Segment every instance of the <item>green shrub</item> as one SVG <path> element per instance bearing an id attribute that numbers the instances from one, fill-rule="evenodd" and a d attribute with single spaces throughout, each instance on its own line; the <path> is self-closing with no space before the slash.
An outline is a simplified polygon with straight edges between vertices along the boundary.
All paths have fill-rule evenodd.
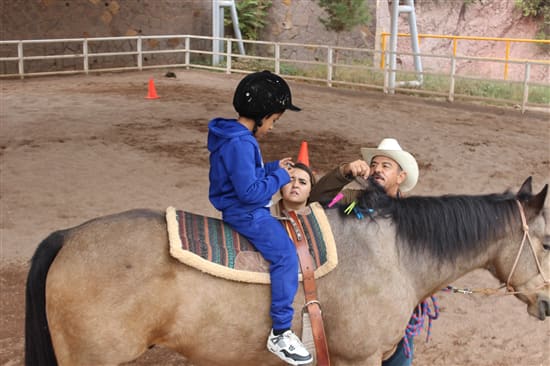
<path id="1" fill-rule="evenodd" d="M 536 35 L 536 39 L 545 40 L 550 40 L 550 0 L 515 0 L 516 7 L 522 11 L 523 16 L 527 17 L 538 18 L 542 18 L 542 23 L 539 27 Z M 548 51 L 550 48 L 550 44 L 542 44 L 541 47 L 543 47 L 544 51 Z"/>
<path id="2" fill-rule="evenodd" d="M 327 30 L 339 33 L 345 31 L 349 31 L 356 26 L 370 22 L 371 17 L 365 4 L 365 0 L 318 0 L 320 7 L 324 9 L 328 16 L 325 18 L 320 18 L 320 20 Z"/>
<path id="3" fill-rule="evenodd" d="M 239 27 L 243 39 L 250 40 L 258 40 L 261 30 L 266 26 L 268 11 L 272 4 L 272 0 L 238 0 L 235 2 L 239 21 Z M 224 22 L 226 26 L 232 26 L 232 19 L 230 15 L 226 14 L 225 17 Z"/>

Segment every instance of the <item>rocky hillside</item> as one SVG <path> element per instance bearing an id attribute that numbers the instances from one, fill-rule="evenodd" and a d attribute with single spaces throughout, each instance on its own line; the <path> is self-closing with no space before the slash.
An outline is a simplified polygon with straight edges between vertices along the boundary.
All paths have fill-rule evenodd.
<path id="1" fill-rule="evenodd" d="M 211 0 L 42 0 L 25 1 L 0 0 L 0 39 L 5 40 L 118 36 L 187 34 L 211 36 Z M 415 0 L 418 31 L 423 34 L 502 37 L 534 39 L 538 25 L 533 19 L 523 17 L 514 4 L 515 0 Z M 390 30 L 389 0 L 367 0 L 366 4 L 372 15 L 372 23 L 341 34 L 327 31 L 318 19 L 325 15 L 317 0 L 273 0 L 267 19 L 267 25 L 261 35 L 262 40 L 380 49 L 380 32 Z M 501 42 L 458 41 L 457 55 L 504 58 L 506 46 Z M 457 70 L 487 77 L 502 78 L 504 65 L 500 64 L 479 62 L 461 62 Z M 510 47 L 510 56 L 517 59 L 550 60 L 550 54 L 535 45 L 527 43 L 513 43 Z M 449 55 L 452 51 L 452 43 L 448 40 L 423 39 L 421 43 L 421 54 Z M 423 57 L 424 70 L 446 72 L 449 63 L 440 59 Z M 42 61 L 41 68 L 54 68 L 80 67 L 77 61 L 67 59 Z M 74 44 L 37 46 L 37 54 L 63 53 L 63 46 L 69 52 L 74 52 Z M 539 66 L 531 70 L 531 79 L 548 80 L 549 66 Z M 509 78 L 523 79 L 524 66 L 509 65 Z M 128 44 L 119 42 L 111 45 L 102 45 L 102 51 L 130 50 Z M 411 51 L 408 41 L 402 37 L 399 42 L 399 49 L 402 53 Z M 400 56 L 400 67 L 412 69 L 412 59 Z M 402 15 L 399 24 L 399 32 L 409 32 L 407 19 Z M 0 47 L 0 56 L 13 56 L 13 47 Z M 0 72 L 15 72 L 16 64 L 12 62 L 8 71 L 5 64 L 0 62 Z M 106 58 L 98 58 L 93 60 L 95 66 L 108 66 Z M 150 40 L 145 46 L 154 49 L 159 41 Z M 161 57 L 157 55 L 150 57 L 150 63 Z M 29 63 L 27 71 L 33 71 L 34 66 Z M 205 47 L 209 49 L 210 43 L 206 42 Z M 26 46 L 26 52 L 33 50 Z"/>
<path id="2" fill-rule="evenodd" d="M 521 39 L 534 39 L 541 20 L 536 20 L 523 16 L 513 0 L 479 0 L 469 3 L 459 0 L 444 1 L 440 0 L 416 0 L 416 9 L 419 33 L 464 36 L 476 36 Z M 504 58 L 506 54 L 506 42 L 459 40 L 457 46 L 457 55 L 484 57 Z M 550 60 L 550 53 L 538 45 L 532 43 L 518 42 L 511 42 L 509 54 L 510 59 L 527 60 Z M 502 77 L 504 65 L 484 62 L 469 62 L 459 65 L 459 71 L 465 71 L 469 74 L 479 74 L 494 78 Z M 449 54 L 452 49 L 452 42 L 432 39 L 421 42 L 421 52 L 433 54 Z M 548 66 L 532 67 L 531 78 L 538 80 L 548 80 Z M 524 67 L 520 65 L 509 65 L 509 78 L 522 80 Z M 403 22 L 400 27 L 400 31 L 407 32 L 408 23 Z"/>
<path id="3" fill-rule="evenodd" d="M 422 34 L 439 35 L 474 36 L 525 39 L 534 39 L 541 20 L 523 17 L 521 13 L 515 6 L 515 0 L 477 0 L 473 1 L 455 0 L 415 0 L 418 33 Z M 317 44 L 328 44 L 352 47 L 380 48 L 380 32 L 390 32 L 389 0 L 367 0 L 367 5 L 374 17 L 371 25 L 359 27 L 350 32 L 339 35 L 325 30 L 319 19 L 324 13 L 315 0 L 284 0 L 273 2 L 268 25 L 262 37 L 275 41 Z M 472 57 L 485 57 L 504 58 L 506 50 L 505 42 L 472 41 L 462 40 L 457 43 L 457 55 Z M 457 71 L 492 78 L 502 78 L 504 65 L 485 62 L 463 62 L 458 65 Z M 510 59 L 550 60 L 550 53 L 533 44 L 512 42 L 510 46 Z M 426 39 L 421 40 L 421 54 L 450 55 L 452 51 L 452 40 Z M 448 68 L 448 61 L 435 58 L 423 58 L 424 69 L 446 72 Z M 548 66 L 538 66 L 531 69 L 531 79 L 548 81 L 549 70 Z M 508 78 L 522 80 L 525 67 L 521 65 L 509 65 Z M 401 15 L 399 22 L 399 32 L 409 33 L 409 24 L 406 15 Z M 412 52 L 409 42 L 404 38 L 400 38 L 398 47 L 400 52 Z M 412 58 L 400 57 L 401 62 L 400 67 L 412 69 Z"/>

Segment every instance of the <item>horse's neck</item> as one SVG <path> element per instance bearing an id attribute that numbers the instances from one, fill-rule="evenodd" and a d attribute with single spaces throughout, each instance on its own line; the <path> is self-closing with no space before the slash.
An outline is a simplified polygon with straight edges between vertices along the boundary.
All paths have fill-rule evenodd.
<path id="1" fill-rule="evenodd" d="M 389 281 L 400 281 L 402 286 L 406 286 L 419 301 L 443 288 L 458 278 L 475 269 L 486 267 L 495 254 L 496 243 L 487 247 L 486 251 L 473 257 L 467 253 L 461 253 L 451 258 L 439 259 L 427 252 L 412 250 L 410 244 L 405 242 L 401 243 L 396 240 L 395 227 L 389 219 L 376 218 L 376 222 L 372 222 L 368 219 L 358 220 L 351 217 L 340 217 L 337 212 L 328 212 L 329 218 L 338 248 L 339 256 L 342 262 L 346 261 L 358 264 L 347 267 L 345 271 L 364 271 L 364 275 L 374 280 L 372 276 L 383 276 Z M 390 277 L 385 277 L 391 271 Z"/>
<path id="2" fill-rule="evenodd" d="M 415 295 L 416 300 L 420 301 L 445 287 L 450 283 L 470 272 L 477 269 L 486 267 L 495 252 L 488 247 L 486 252 L 476 256 L 472 256 L 467 253 L 463 253 L 443 259 L 437 257 L 428 251 L 414 250 L 409 242 L 396 239 L 395 227 L 392 221 L 388 219 L 377 219 L 376 230 L 367 229 L 367 234 L 375 240 L 368 240 L 368 245 L 382 246 L 387 249 L 380 253 L 394 258 L 378 258 L 392 264 L 401 271 L 402 280 L 408 284 Z"/>
<path id="3" fill-rule="evenodd" d="M 485 254 L 470 258 L 465 255 L 459 256 L 455 258 L 443 261 L 435 260 L 432 256 L 418 253 L 411 253 L 406 250 L 400 250 L 400 261 L 408 272 L 419 300 L 423 299 L 446 287 L 449 284 L 468 273 L 476 269 L 485 268 L 490 261 L 491 256 L 489 251 Z"/>

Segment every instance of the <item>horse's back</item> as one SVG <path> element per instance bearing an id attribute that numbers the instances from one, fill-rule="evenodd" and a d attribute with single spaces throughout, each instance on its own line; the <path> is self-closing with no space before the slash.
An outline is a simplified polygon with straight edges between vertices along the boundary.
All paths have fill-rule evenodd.
<path id="1" fill-rule="evenodd" d="M 133 210 L 118 214 L 97 218 L 65 232 L 63 247 L 50 267 L 46 283 L 46 301 L 48 322 L 59 364 L 105 364 L 104 360 L 114 363 L 122 362 L 138 356 L 154 343 L 153 334 L 173 305 L 168 297 L 160 296 L 158 292 L 165 282 L 172 277 L 167 242 L 166 224 L 163 213 L 149 210 Z M 73 351 L 84 348 L 82 342 L 87 343 L 82 353 Z M 149 317 L 143 318 L 150 311 Z M 144 338 L 144 334 L 152 335 Z"/>
<path id="2" fill-rule="evenodd" d="M 158 266 L 164 264 L 168 260 L 166 224 L 162 212 L 140 209 L 97 218 L 71 229 L 65 231 L 63 248 L 57 256 L 50 269 L 48 276 L 48 282 L 70 278 L 72 283 L 83 285 L 93 293 L 93 289 L 87 287 L 103 278 L 106 284 L 115 279 L 119 284 L 128 281 L 133 281 L 158 270 Z"/>

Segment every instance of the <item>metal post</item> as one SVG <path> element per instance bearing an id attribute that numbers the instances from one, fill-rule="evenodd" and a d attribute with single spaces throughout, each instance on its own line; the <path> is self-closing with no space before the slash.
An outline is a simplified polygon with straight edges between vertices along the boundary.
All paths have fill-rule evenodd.
<path id="1" fill-rule="evenodd" d="M 137 65 L 139 70 L 142 71 L 143 67 L 142 47 L 142 37 L 140 36 L 138 36 L 137 41 L 137 46 L 136 44 L 137 52 Z"/>
<path id="2" fill-rule="evenodd" d="M 408 6 L 400 8 L 406 8 L 406 11 L 409 15 L 409 26 L 411 37 L 411 44 L 414 56 L 414 61 L 415 69 L 417 72 L 417 76 L 418 86 L 422 85 L 423 81 L 423 72 L 420 54 L 419 38 L 418 35 L 416 18 L 414 6 L 414 0 L 406 0 Z"/>
<path id="3" fill-rule="evenodd" d="M 83 66 L 85 74 L 88 74 L 89 70 L 88 47 L 88 39 L 84 39 L 83 44 Z"/>
<path id="4" fill-rule="evenodd" d="M 384 82 L 383 91 L 385 94 L 389 94 L 389 64 L 386 62 L 384 69 Z"/>
<path id="5" fill-rule="evenodd" d="M 505 59 L 506 61 L 504 65 L 504 80 L 507 80 L 508 76 L 508 61 L 510 57 L 510 41 L 508 40 L 506 40 L 505 45 Z"/>
<path id="6" fill-rule="evenodd" d="M 279 43 L 275 43 L 275 71 L 274 69 L 275 74 L 280 74 L 280 45 Z"/>
<path id="7" fill-rule="evenodd" d="M 423 84 L 423 75 L 418 35 L 414 5 L 414 0 L 402 0 L 406 5 L 400 5 L 400 0 L 392 0 L 391 19 L 390 50 L 389 53 L 389 69 L 388 92 L 394 94 L 396 85 L 419 86 Z M 414 64 L 417 75 L 417 80 L 413 81 L 407 81 L 396 83 L 397 50 L 398 32 L 398 21 L 400 13 L 408 13 L 409 26 L 411 37 L 411 46 L 413 53 Z"/>
<path id="8" fill-rule="evenodd" d="M 392 0 L 391 19 L 390 49 L 388 53 L 389 60 L 387 63 L 389 66 L 388 92 L 392 95 L 395 91 L 396 67 L 397 38 L 398 36 L 398 27 L 399 5 L 399 0 Z"/>
<path id="9" fill-rule="evenodd" d="M 333 68 L 333 48 L 329 46 L 327 52 L 327 85 L 332 88 Z"/>
<path id="10" fill-rule="evenodd" d="M 245 55 L 244 45 L 243 45 L 241 32 L 239 26 L 238 13 L 237 15 L 236 6 L 233 0 L 231 0 L 231 4 L 229 5 L 230 9 L 231 17 L 232 17 L 233 29 L 238 42 L 239 51 L 241 55 Z"/>
<path id="11" fill-rule="evenodd" d="M 387 39 L 386 34 L 382 34 L 381 37 L 382 37 L 381 42 L 381 48 L 380 67 L 382 69 L 386 68 L 385 67 L 386 61 L 385 63 L 386 53 L 386 37 Z"/>
<path id="12" fill-rule="evenodd" d="M 18 44 L 18 67 L 20 78 L 23 79 L 24 77 L 24 72 L 23 45 L 22 41 L 19 41 Z"/>
<path id="13" fill-rule="evenodd" d="M 524 113 L 526 108 L 526 104 L 528 103 L 529 91 L 529 84 L 528 84 L 530 77 L 530 68 L 531 64 L 528 62 L 526 62 L 525 67 L 525 73 L 523 85 L 523 96 L 521 108 L 521 113 L 523 114 Z"/>
<path id="14" fill-rule="evenodd" d="M 456 60 L 455 55 L 451 55 L 451 66 L 450 83 L 448 99 L 448 101 L 452 102 L 454 101 L 455 85 L 456 62 Z"/>
<path id="15" fill-rule="evenodd" d="M 191 37 L 187 36 L 185 38 L 185 63 L 186 69 L 190 69 L 190 38 Z"/>
<path id="16" fill-rule="evenodd" d="M 231 39 L 227 39 L 227 43 L 226 47 L 227 51 L 226 62 L 226 74 L 230 74 L 231 73 L 232 61 L 232 44 Z"/>
<path id="17" fill-rule="evenodd" d="M 220 26 L 219 22 L 220 16 L 220 8 L 218 0 L 213 0 L 212 7 L 212 34 L 213 38 L 212 43 L 212 61 L 213 65 L 219 64 L 220 40 L 219 41 L 220 33 Z"/>
<path id="18" fill-rule="evenodd" d="M 238 40 L 238 45 L 240 54 L 244 55 L 245 53 L 241 35 L 236 7 L 234 0 L 212 0 L 212 35 L 213 39 L 212 52 L 213 52 L 212 59 L 213 65 L 218 65 L 220 62 L 220 53 L 223 48 L 224 28 L 224 8 L 229 6 L 233 24 L 233 28 L 235 35 Z"/>

